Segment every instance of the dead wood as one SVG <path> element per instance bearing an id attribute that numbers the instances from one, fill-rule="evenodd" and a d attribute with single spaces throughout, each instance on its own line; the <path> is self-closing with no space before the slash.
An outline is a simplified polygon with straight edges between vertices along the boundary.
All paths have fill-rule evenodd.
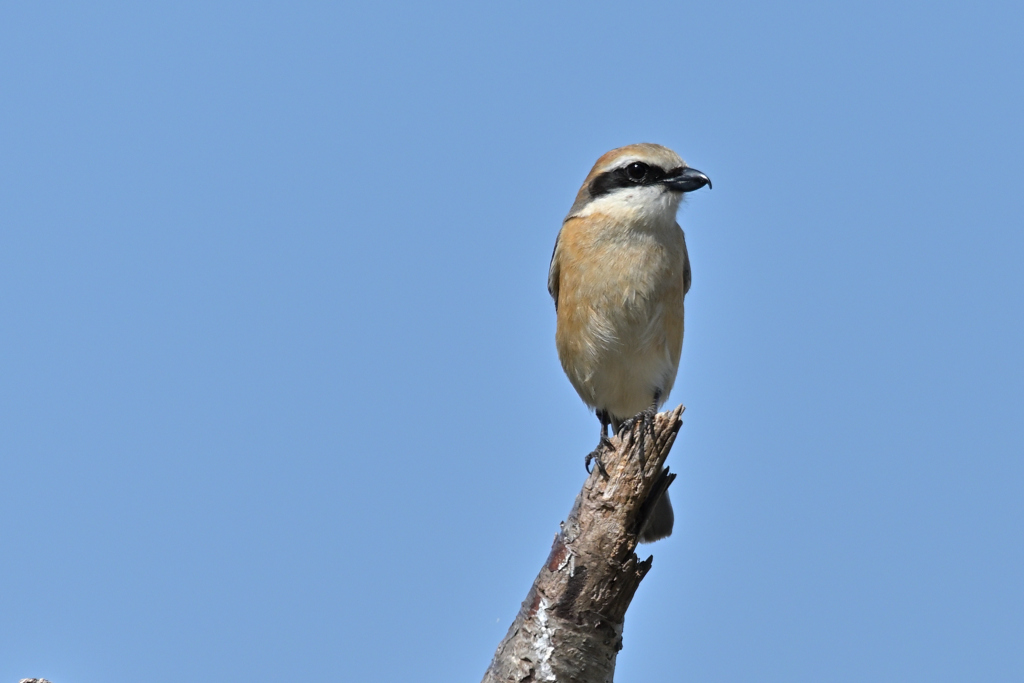
<path id="1" fill-rule="evenodd" d="M 518 614 L 498 648 L 483 679 L 484 683 L 531 683 L 545 681 L 592 683 L 610 683 L 613 679 L 616 656 L 622 645 L 622 630 L 625 613 L 642 579 L 651 568 L 653 556 L 640 562 L 635 552 L 638 534 L 650 508 L 676 477 L 663 466 L 680 427 L 683 407 L 655 416 L 653 434 L 647 433 L 641 458 L 640 420 L 630 432 L 612 439 L 613 449 L 602 456 L 608 475 L 607 480 L 595 466 L 580 492 Z"/>

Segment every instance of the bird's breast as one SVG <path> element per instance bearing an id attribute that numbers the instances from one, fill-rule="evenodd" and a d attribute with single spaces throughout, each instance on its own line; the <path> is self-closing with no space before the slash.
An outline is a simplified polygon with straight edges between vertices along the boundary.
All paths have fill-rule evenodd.
<path id="1" fill-rule="evenodd" d="M 560 284 L 556 341 L 564 369 L 583 399 L 592 406 L 612 409 L 614 413 L 625 418 L 649 406 L 654 388 L 668 395 L 678 364 L 683 328 L 683 271 L 686 259 L 682 233 L 673 223 L 674 231 L 634 231 L 590 225 L 572 226 L 567 223 L 560 238 Z"/>

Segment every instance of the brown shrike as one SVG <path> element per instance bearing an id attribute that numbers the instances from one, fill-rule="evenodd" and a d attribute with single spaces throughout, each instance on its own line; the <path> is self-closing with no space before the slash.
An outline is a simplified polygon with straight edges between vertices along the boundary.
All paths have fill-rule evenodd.
<path id="1" fill-rule="evenodd" d="M 642 419 L 641 436 L 653 426 L 653 416 L 671 392 L 678 369 L 684 333 L 684 298 L 691 285 L 691 272 L 684 234 L 675 219 L 683 194 L 712 184 L 707 175 L 689 167 L 675 152 L 661 145 L 642 143 L 611 150 L 598 160 L 584 182 L 558 234 L 550 266 L 548 285 L 557 313 L 556 344 L 563 369 L 583 401 L 595 410 L 601 425 L 599 446 L 586 459 L 595 459 L 603 473 L 600 452 L 608 445 L 607 428 L 610 424 L 615 432 Z M 638 540 L 649 543 L 672 534 L 674 514 L 666 491 L 643 524 Z"/>

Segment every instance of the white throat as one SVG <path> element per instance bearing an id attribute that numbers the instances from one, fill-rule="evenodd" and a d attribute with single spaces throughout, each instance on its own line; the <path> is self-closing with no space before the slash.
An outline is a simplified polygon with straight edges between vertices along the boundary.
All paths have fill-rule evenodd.
<path id="1" fill-rule="evenodd" d="M 623 188 L 620 188 L 592 200 L 571 216 L 581 218 L 597 214 L 601 214 L 612 218 L 619 223 L 640 226 L 659 226 L 666 223 L 675 225 L 676 216 L 682 197 L 680 193 L 671 191 L 660 185 Z"/>

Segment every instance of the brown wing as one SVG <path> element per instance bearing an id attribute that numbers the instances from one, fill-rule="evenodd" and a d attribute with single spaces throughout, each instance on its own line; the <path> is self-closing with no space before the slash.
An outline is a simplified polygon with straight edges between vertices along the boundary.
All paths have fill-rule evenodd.
<path id="1" fill-rule="evenodd" d="M 666 312 L 664 323 L 667 335 L 667 342 L 671 356 L 677 369 L 683 344 L 684 328 L 684 298 L 690 288 L 692 279 L 691 268 L 685 241 L 685 235 L 680 227 L 680 234 L 682 238 L 682 254 L 683 258 L 682 279 L 682 290 L 679 296 L 679 309 L 671 308 Z"/>
<path id="2" fill-rule="evenodd" d="M 559 239 L 561 232 L 559 230 L 559 235 L 556 240 L 549 267 L 548 286 L 548 290 L 554 301 L 556 312 L 558 308 L 559 282 L 560 273 L 559 252 Z"/>
<path id="3" fill-rule="evenodd" d="M 689 290 L 691 285 L 692 277 L 690 262 L 685 242 L 685 232 L 683 235 L 683 255 L 684 259 L 683 274 L 683 292 L 684 296 Z"/>

